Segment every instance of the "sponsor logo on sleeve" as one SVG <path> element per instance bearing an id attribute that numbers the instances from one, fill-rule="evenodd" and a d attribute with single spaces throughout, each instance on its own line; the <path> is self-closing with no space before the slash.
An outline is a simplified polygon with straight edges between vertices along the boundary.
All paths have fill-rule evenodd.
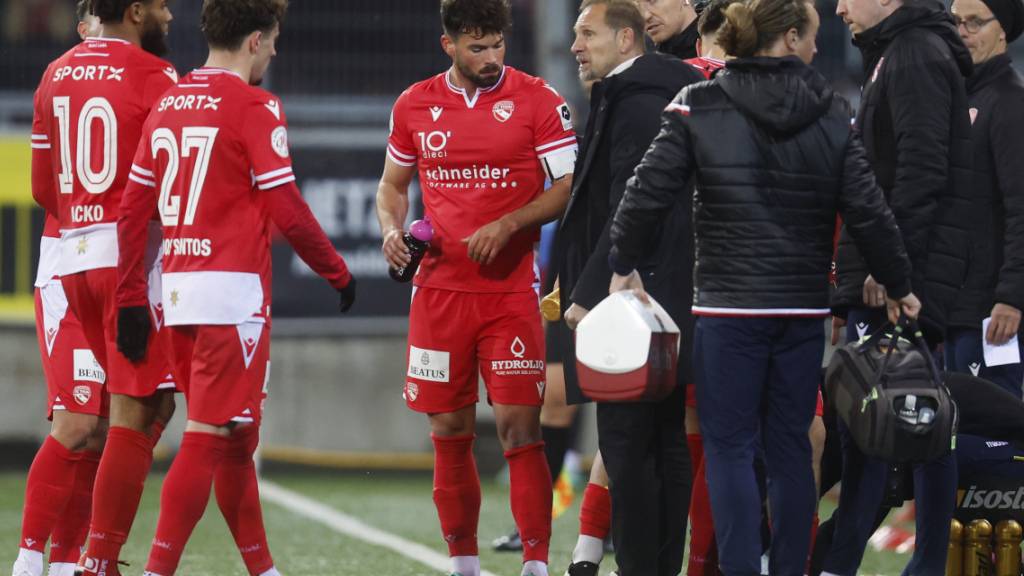
<path id="1" fill-rule="evenodd" d="M 407 375 L 412 378 L 429 381 L 446 383 L 450 382 L 450 352 L 423 349 L 410 345 L 409 362 Z"/>

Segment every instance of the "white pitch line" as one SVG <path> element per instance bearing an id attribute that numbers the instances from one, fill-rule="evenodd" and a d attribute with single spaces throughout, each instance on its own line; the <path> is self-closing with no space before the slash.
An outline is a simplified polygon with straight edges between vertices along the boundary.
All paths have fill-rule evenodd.
<path id="1" fill-rule="evenodd" d="M 367 543 L 385 548 L 443 573 L 450 573 L 450 561 L 448 557 L 425 546 L 371 526 L 360 520 L 272 482 L 261 480 L 259 486 L 261 497 L 298 515 L 311 519 L 339 533 Z M 480 576 L 497 576 L 490 572 L 481 570 Z"/>

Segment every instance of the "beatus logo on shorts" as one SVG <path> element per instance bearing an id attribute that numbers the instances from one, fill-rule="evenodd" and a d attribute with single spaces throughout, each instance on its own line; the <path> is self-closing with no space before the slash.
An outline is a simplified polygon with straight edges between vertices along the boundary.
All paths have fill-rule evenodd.
<path id="1" fill-rule="evenodd" d="M 414 378 L 435 382 L 449 382 L 450 376 L 450 354 L 446 352 L 419 348 L 414 346 L 410 346 L 408 371 L 407 376 Z"/>
<path id="2" fill-rule="evenodd" d="M 80 405 L 86 405 L 91 398 L 91 388 L 86 385 L 79 385 L 74 387 L 73 392 L 73 399 Z"/>
<path id="3" fill-rule="evenodd" d="M 73 379 L 76 381 L 84 381 L 93 382 L 101 384 L 105 383 L 105 372 L 89 349 L 75 349 L 73 352 Z"/>

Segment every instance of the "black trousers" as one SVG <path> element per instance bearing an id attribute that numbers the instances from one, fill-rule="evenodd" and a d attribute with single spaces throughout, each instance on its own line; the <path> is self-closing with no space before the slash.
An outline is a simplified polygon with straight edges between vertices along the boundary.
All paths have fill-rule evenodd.
<path id="1" fill-rule="evenodd" d="M 599 446 L 609 476 L 612 505 L 612 531 L 616 560 L 621 576 L 677 576 L 682 571 L 692 480 L 684 425 L 685 413 L 685 386 L 679 386 L 667 399 L 653 403 L 599 403 L 597 407 Z"/>

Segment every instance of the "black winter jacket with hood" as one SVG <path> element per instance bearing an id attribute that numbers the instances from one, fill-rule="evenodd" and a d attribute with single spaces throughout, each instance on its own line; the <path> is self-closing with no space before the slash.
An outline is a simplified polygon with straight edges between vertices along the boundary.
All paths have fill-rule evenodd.
<path id="1" fill-rule="evenodd" d="M 1010 56 L 1004 53 L 976 66 L 973 74 L 967 81 L 974 150 L 974 177 L 971 200 L 977 216 L 971 219 L 971 250 L 966 282 L 951 310 L 948 321 L 949 326 L 979 329 L 995 303 L 1004 303 L 1024 311 L 1024 78 L 1013 69 Z"/>
<path id="2" fill-rule="evenodd" d="M 970 193 L 972 170 L 970 124 L 964 80 L 972 71 L 972 60 L 944 6 L 936 0 L 920 0 L 904 5 L 878 25 L 856 36 L 854 43 L 862 52 L 865 78 L 855 127 L 861 132 L 871 165 L 899 227 L 913 268 L 912 285 L 923 303 L 922 324 L 932 341 L 940 338 L 952 303 L 963 284 L 966 273 L 969 241 L 967 232 L 972 212 Z M 863 307 L 863 284 L 869 272 L 848 229 L 840 237 L 837 260 L 838 285 L 833 300 L 836 315 L 844 315 L 849 307 Z"/>
<path id="3" fill-rule="evenodd" d="M 858 136 L 851 128 L 849 105 L 831 91 L 822 77 L 796 58 L 746 58 L 730 61 L 714 80 L 686 87 L 663 114 L 661 131 L 628 184 L 613 223 L 611 264 L 617 272 L 626 273 L 641 263 L 650 235 L 679 194 L 688 193 L 687 180 L 695 174 L 694 220 L 696 252 L 694 276 L 693 314 L 745 316 L 827 316 L 829 293 L 828 276 L 837 211 L 842 214 L 874 272 L 888 284 L 895 298 L 910 292 L 909 264 L 892 214 L 886 206 Z"/>

